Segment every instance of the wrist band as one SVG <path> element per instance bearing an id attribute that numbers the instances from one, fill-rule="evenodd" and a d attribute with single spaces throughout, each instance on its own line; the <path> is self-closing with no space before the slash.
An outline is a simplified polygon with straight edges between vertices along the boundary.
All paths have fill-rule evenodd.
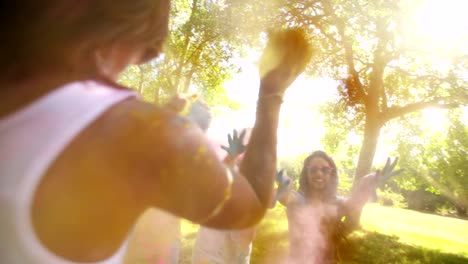
<path id="1" fill-rule="evenodd" d="M 278 92 L 276 93 L 264 94 L 260 94 L 259 96 L 259 100 L 262 99 L 274 98 L 278 98 L 283 99 L 284 93 L 282 92 Z"/>

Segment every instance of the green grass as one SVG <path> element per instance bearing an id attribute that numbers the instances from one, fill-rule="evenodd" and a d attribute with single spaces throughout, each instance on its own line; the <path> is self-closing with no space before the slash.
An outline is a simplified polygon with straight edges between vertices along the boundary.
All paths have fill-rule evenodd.
<path id="1" fill-rule="evenodd" d="M 368 204 L 365 208 L 361 219 L 362 229 L 355 232 L 349 237 L 349 243 L 342 247 L 340 251 L 343 258 L 342 263 L 349 264 L 361 263 L 378 264 L 404 263 L 419 264 L 431 263 L 464 264 L 468 263 L 468 221 L 464 220 L 421 213 L 409 210 L 384 207 L 374 204 Z M 288 244 L 287 221 L 284 207 L 278 205 L 274 210 L 270 210 L 264 220 L 259 224 L 251 258 L 251 263 L 267 264 L 274 263 L 286 256 Z M 186 221 L 182 221 L 182 246 L 179 264 L 190 264 L 191 252 L 198 226 Z"/>
<path id="2" fill-rule="evenodd" d="M 364 209 L 361 221 L 363 229 L 355 232 L 349 238 L 350 246 L 342 251 L 345 263 L 468 263 L 468 221 L 417 212 L 408 210 L 384 207 L 369 203 Z M 252 263 L 272 263 L 274 259 L 280 259 L 287 254 L 287 222 L 284 209 L 279 206 L 275 209 L 270 211 L 259 226 L 252 255 Z M 189 263 L 193 237 L 199 226 L 184 222 L 183 229 L 185 236 L 183 240 L 184 249 L 182 254 L 181 263 Z"/>
<path id="3" fill-rule="evenodd" d="M 468 258 L 468 221 L 459 219 L 428 214 L 402 209 L 384 207 L 373 204 L 368 204 L 365 208 L 361 219 L 361 223 L 366 230 L 373 231 L 386 235 L 398 237 L 400 242 L 407 245 L 416 246 L 447 253 L 457 253 Z"/>

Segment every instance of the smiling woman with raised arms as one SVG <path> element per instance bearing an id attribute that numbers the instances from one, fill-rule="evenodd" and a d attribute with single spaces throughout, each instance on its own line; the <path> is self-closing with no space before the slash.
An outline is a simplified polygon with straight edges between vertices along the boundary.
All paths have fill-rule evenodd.
<path id="1" fill-rule="evenodd" d="M 385 180 L 399 173 L 400 171 L 391 172 L 396 165 L 397 159 L 392 164 L 388 161 L 382 172 L 378 171 L 363 177 L 347 199 L 342 199 L 337 196 L 338 176 L 336 165 L 332 158 L 322 151 L 315 151 L 304 160 L 303 167 L 300 175 L 298 191 L 292 190 L 292 183 L 289 187 L 289 191 L 285 192 L 279 199 L 280 204 L 286 205 L 288 221 L 290 245 L 288 264 L 332 264 L 338 262 L 337 246 L 341 239 L 358 227 L 361 213 L 365 204 L 374 192 L 380 181 Z"/>

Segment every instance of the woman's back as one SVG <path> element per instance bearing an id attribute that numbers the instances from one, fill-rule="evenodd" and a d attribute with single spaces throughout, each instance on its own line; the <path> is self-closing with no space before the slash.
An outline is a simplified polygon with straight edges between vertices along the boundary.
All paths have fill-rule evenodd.
<path id="1" fill-rule="evenodd" d="M 42 243 L 44 239 L 54 237 L 57 243 L 67 247 L 73 247 L 66 238 L 71 237 L 76 247 L 84 242 L 80 232 L 87 230 L 79 224 L 86 224 L 82 217 L 87 217 L 91 221 L 88 209 L 93 208 L 85 198 L 90 194 L 78 185 L 85 183 L 86 174 L 78 172 L 83 169 L 79 161 L 74 167 L 60 169 L 56 167 L 66 165 L 60 163 L 59 154 L 70 145 L 77 144 L 76 139 L 82 137 L 83 130 L 115 105 L 133 96 L 133 92 L 114 89 L 92 81 L 72 83 L 44 96 L 16 113 L 0 119 L 0 165 L 1 183 L 0 188 L 2 221 L 2 263 L 70 263 L 50 252 Z M 43 176 L 53 178 L 47 186 L 41 186 Z M 74 173 L 82 175 L 83 180 L 69 181 Z M 118 263 L 121 253 L 105 263 Z M 72 207 L 70 203 L 73 199 L 77 203 L 81 203 L 81 207 Z M 92 157 L 94 153 L 89 153 L 88 157 Z M 57 244 L 48 242 L 48 246 Z M 122 246 L 120 242 L 116 249 Z M 84 165 L 87 161 L 81 161 Z"/>

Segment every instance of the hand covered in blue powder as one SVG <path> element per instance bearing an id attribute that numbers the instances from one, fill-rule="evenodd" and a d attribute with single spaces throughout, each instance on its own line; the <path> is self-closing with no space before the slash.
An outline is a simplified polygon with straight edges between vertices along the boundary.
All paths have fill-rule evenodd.
<path id="1" fill-rule="evenodd" d="M 291 184 L 291 179 L 287 175 L 284 170 L 279 170 L 281 171 L 278 171 L 275 178 L 278 185 L 276 192 L 276 194 L 273 201 L 272 207 L 274 207 L 279 199 L 283 196 L 283 194 L 290 190 Z"/>
<path id="2" fill-rule="evenodd" d="M 377 171 L 376 176 L 377 177 L 376 182 L 376 186 L 371 195 L 371 200 L 375 202 L 378 198 L 376 191 L 377 187 L 383 187 L 388 180 L 392 177 L 397 175 L 404 171 L 404 169 L 400 169 L 395 171 L 393 171 L 396 166 L 399 158 L 397 156 L 393 162 L 391 162 L 391 157 L 388 157 L 386 163 L 384 167 L 381 171 Z"/>
<path id="3" fill-rule="evenodd" d="M 393 171 L 395 167 L 398 162 L 398 156 L 392 163 L 390 157 L 389 158 L 388 156 L 387 161 L 384 167 L 381 171 L 380 175 L 378 178 L 378 186 L 380 186 L 384 185 L 386 181 L 390 179 L 392 177 L 397 175 L 401 173 L 405 169 L 401 169 L 394 171 Z"/>
<path id="4" fill-rule="evenodd" d="M 228 154 L 228 155 L 232 157 L 236 157 L 241 154 L 245 151 L 246 147 L 243 142 L 246 132 L 245 128 L 240 134 L 239 136 L 238 132 L 234 128 L 233 133 L 231 137 L 231 134 L 228 134 L 228 145 L 227 147 L 222 145 L 221 148 L 225 150 Z"/>

